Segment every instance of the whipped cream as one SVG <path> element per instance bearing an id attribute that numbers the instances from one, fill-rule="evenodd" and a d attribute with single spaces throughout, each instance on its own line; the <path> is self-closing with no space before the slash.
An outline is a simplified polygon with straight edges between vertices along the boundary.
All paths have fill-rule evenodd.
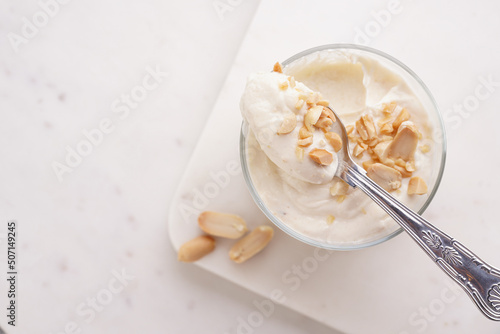
<path id="1" fill-rule="evenodd" d="M 422 136 L 422 141 L 432 142 L 433 125 L 429 120 L 427 112 L 417 96 L 397 72 L 384 66 L 368 54 L 352 50 L 328 50 L 310 54 L 295 61 L 284 68 L 284 73 L 258 73 L 250 76 L 241 101 L 242 114 L 249 127 L 247 140 L 248 166 L 253 183 L 262 200 L 273 214 L 285 224 L 306 237 L 338 246 L 361 244 L 379 239 L 395 231 L 399 227 L 383 210 L 360 190 L 349 187 L 346 195 L 339 200 L 330 194 L 330 189 L 342 181 L 334 176 L 338 163 L 338 157 L 325 141 L 322 130 L 315 130 L 313 144 L 306 148 L 306 154 L 317 147 L 328 150 L 334 155 L 334 162 L 327 166 L 318 165 L 310 159 L 296 159 L 297 137 L 306 108 L 296 109 L 296 104 L 299 92 L 295 89 L 279 87 L 290 75 L 295 78 L 297 87 L 302 91 L 309 93 L 313 91 L 320 92 L 346 125 L 353 125 L 363 115 L 371 115 L 375 123 L 383 117 L 382 109 L 384 104 L 394 103 L 408 110 L 411 116 L 411 122 L 417 126 Z M 418 176 L 432 186 L 431 173 L 435 158 L 433 154 L 417 149 L 414 158 L 416 170 L 412 176 Z M 407 195 L 409 178 L 403 178 L 401 188 L 390 193 L 413 210 L 419 210 L 430 195 Z M 285 118 L 292 112 L 297 116 L 297 127 L 288 135 L 278 135 L 277 131 Z M 360 165 L 369 159 L 366 152 L 353 159 Z M 350 142 L 350 151 L 354 149 L 356 142 Z"/>

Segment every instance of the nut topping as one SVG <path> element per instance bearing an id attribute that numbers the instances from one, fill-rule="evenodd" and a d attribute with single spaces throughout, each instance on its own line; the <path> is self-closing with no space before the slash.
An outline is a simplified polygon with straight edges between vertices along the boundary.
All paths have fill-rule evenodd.
<path id="1" fill-rule="evenodd" d="M 277 134 L 281 135 L 282 134 L 287 134 L 291 132 L 296 128 L 297 122 L 296 115 L 292 113 L 290 113 L 284 117 L 284 119 L 280 127 L 277 132 Z"/>
<path id="2" fill-rule="evenodd" d="M 407 171 L 410 172 L 414 172 L 416 170 L 415 161 L 413 160 L 406 162 L 405 166 L 404 166 Z"/>
<path id="3" fill-rule="evenodd" d="M 314 106 L 308 110 L 304 118 L 304 124 L 309 131 L 312 132 L 314 131 L 314 126 L 318 121 L 321 115 L 323 108 L 322 106 Z"/>
<path id="4" fill-rule="evenodd" d="M 364 141 L 371 140 L 375 138 L 377 134 L 376 131 L 372 116 L 370 115 L 364 115 L 357 121 L 356 122 L 356 127 L 357 131 L 360 136 Z"/>
<path id="5" fill-rule="evenodd" d="M 397 170 L 401 173 L 402 177 L 405 178 L 411 177 L 413 173 L 409 171 L 405 168 L 397 165 L 395 165 L 391 167 Z"/>
<path id="6" fill-rule="evenodd" d="M 393 101 L 389 103 L 385 103 L 382 110 L 385 115 L 389 114 L 389 115 L 393 113 L 393 112 L 397 107 L 397 106 L 396 102 Z"/>
<path id="7" fill-rule="evenodd" d="M 336 118 L 332 110 L 326 107 L 324 107 L 322 111 L 321 117 L 328 117 L 333 122 L 331 123 L 336 122 Z"/>
<path id="8" fill-rule="evenodd" d="M 296 147 L 295 153 L 297 158 L 299 161 L 303 161 L 304 155 L 304 149 L 301 147 Z"/>
<path id="9" fill-rule="evenodd" d="M 330 118 L 321 116 L 315 125 L 316 127 L 324 130 L 325 131 L 329 131 L 333 122 L 332 121 Z"/>
<path id="10" fill-rule="evenodd" d="M 302 139 L 307 138 L 313 136 L 312 132 L 308 131 L 307 128 L 303 127 L 299 130 L 299 138 Z"/>
<path id="11" fill-rule="evenodd" d="M 325 132 L 325 137 L 334 149 L 335 152 L 339 152 L 342 147 L 343 143 L 341 138 L 337 133 L 331 132 L 327 132 L 326 134 Z"/>
<path id="12" fill-rule="evenodd" d="M 309 155 L 313 161 L 321 165 L 330 165 L 333 161 L 333 154 L 324 149 L 314 149 L 310 151 Z"/>
<path id="13" fill-rule="evenodd" d="M 348 125 L 344 128 L 346 128 L 346 131 L 349 136 L 352 132 L 353 134 L 354 128 L 354 126 L 352 125 Z"/>
<path id="14" fill-rule="evenodd" d="M 365 161 L 362 163 L 363 169 L 368 170 L 375 162 L 372 160 L 368 160 L 366 161 Z"/>
<path id="15" fill-rule="evenodd" d="M 282 73 L 283 73 L 281 64 L 278 62 L 277 61 L 274 65 L 273 70 L 273 72 Z"/>
<path id="16" fill-rule="evenodd" d="M 298 99 L 295 105 L 295 108 L 299 110 L 303 107 L 304 103 L 304 100 L 302 99 Z"/>
<path id="17" fill-rule="evenodd" d="M 306 102 L 309 108 L 316 106 L 317 102 L 322 99 L 320 94 L 316 92 L 313 92 L 307 97 Z"/>
<path id="18" fill-rule="evenodd" d="M 385 162 L 386 158 L 386 153 L 385 155 L 388 146 L 390 145 L 392 141 L 385 141 L 376 145 L 373 151 L 376 156 L 381 162 Z"/>
<path id="19" fill-rule="evenodd" d="M 330 225 L 334 222 L 335 218 L 336 217 L 332 215 L 328 215 L 327 220 L 327 224 Z"/>
<path id="20" fill-rule="evenodd" d="M 420 146 L 420 151 L 421 149 L 422 153 L 428 153 L 431 149 L 429 145 L 425 144 L 425 145 Z"/>
<path id="21" fill-rule="evenodd" d="M 393 133 L 394 129 L 392 124 L 388 123 L 386 123 L 382 125 L 380 129 L 380 133 L 388 135 Z"/>
<path id="22" fill-rule="evenodd" d="M 367 175 L 376 183 L 380 186 L 387 191 L 392 191 L 397 189 L 401 187 L 402 176 L 400 172 L 395 169 L 379 163 L 376 163 L 368 168 Z"/>
<path id="23" fill-rule="evenodd" d="M 392 124 L 394 130 L 399 130 L 400 125 L 404 122 L 409 120 L 410 119 L 410 115 L 406 108 L 402 108 L 402 109 Z"/>
<path id="24" fill-rule="evenodd" d="M 346 196 L 347 195 L 340 195 L 336 196 L 336 199 L 337 203 L 341 203 L 345 200 Z"/>
<path id="25" fill-rule="evenodd" d="M 410 195 L 421 195 L 426 194 L 428 190 L 427 186 L 425 182 L 422 178 L 418 177 L 412 177 L 409 182 L 407 193 Z"/>
<path id="26" fill-rule="evenodd" d="M 299 139 L 298 142 L 298 146 L 305 147 L 310 146 L 313 142 L 313 137 L 311 136 L 303 139 Z"/>
<path id="27" fill-rule="evenodd" d="M 332 196 L 347 195 L 348 189 L 349 189 L 349 185 L 345 182 L 344 181 L 339 179 L 338 181 L 334 183 L 332 187 L 330 187 L 330 193 Z"/>
<path id="28" fill-rule="evenodd" d="M 401 124 L 396 135 L 390 145 L 387 147 L 386 154 L 388 158 L 396 159 L 400 158 L 406 161 L 412 161 L 418 144 L 419 133 L 415 125 L 411 122 L 408 121 Z"/>
<path id="29" fill-rule="evenodd" d="M 359 158 L 365 150 L 366 149 L 362 147 L 361 144 L 359 144 L 355 146 L 352 153 L 353 153 L 354 156 Z"/>

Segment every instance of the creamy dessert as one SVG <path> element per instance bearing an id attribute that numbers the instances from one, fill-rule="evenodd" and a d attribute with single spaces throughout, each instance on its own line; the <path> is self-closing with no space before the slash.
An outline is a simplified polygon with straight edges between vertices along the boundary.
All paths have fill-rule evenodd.
<path id="1" fill-rule="evenodd" d="M 376 240 L 395 231 L 399 227 L 390 217 L 360 190 L 352 188 L 335 176 L 339 160 L 337 155 L 343 144 L 339 135 L 330 129 L 336 120 L 328 105 L 341 117 L 349 135 L 349 149 L 355 161 L 366 169 L 368 176 L 412 209 L 417 210 L 426 202 L 433 163 L 432 140 L 433 127 L 421 102 L 400 75 L 367 55 L 350 50 L 327 50 L 313 53 L 292 62 L 283 69 L 277 64 L 272 72 L 250 74 L 240 105 L 242 114 L 249 127 L 246 146 L 248 168 L 255 188 L 268 209 L 287 226 L 309 238 L 334 245 L 360 244 Z"/>

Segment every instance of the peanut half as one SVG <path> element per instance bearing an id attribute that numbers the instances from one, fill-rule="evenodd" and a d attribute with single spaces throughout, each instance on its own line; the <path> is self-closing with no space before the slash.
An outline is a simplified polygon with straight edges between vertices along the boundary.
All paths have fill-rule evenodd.
<path id="1" fill-rule="evenodd" d="M 196 261 L 200 259 L 211 252 L 215 249 L 215 240 L 210 236 L 203 235 L 195 238 L 183 244 L 180 248 L 178 252 L 178 260 L 182 262 L 192 262 Z"/>
<path id="2" fill-rule="evenodd" d="M 200 228 L 205 232 L 210 235 L 222 237 L 232 239 L 237 239 L 244 235 L 248 231 L 246 223 L 242 218 L 238 216 L 233 214 L 221 213 L 217 212 L 205 211 L 200 214 L 198 218 L 198 223 Z"/>
<path id="3" fill-rule="evenodd" d="M 303 139 L 314 136 L 313 135 L 313 133 L 309 131 L 306 127 L 303 126 L 299 131 L 299 139 Z"/>
<path id="4" fill-rule="evenodd" d="M 254 256 L 258 253 L 263 250 L 273 237 L 274 231 L 270 226 L 263 225 L 256 228 L 253 231 L 233 245 L 229 252 L 230 259 L 237 263 L 242 263 L 246 261 Z"/>

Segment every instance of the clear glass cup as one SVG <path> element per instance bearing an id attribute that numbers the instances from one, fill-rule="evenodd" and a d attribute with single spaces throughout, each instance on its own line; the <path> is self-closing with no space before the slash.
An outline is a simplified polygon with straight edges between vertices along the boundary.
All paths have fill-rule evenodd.
<path id="1" fill-rule="evenodd" d="M 434 129 L 433 138 L 434 142 L 433 149 L 435 155 L 434 158 L 437 164 L 433 170 L 428 184 L 430 192 L 426 202 L 418 209 L 418 213 L 422 214 L 431 202 L 440 184 L 444 169 L 446 154 L 446 136 L 443 122 L 436 103 L 432 95 L 429 90 L 419 77 L 410 69 L 405 65 L 393 57 L 375 49 L 363 46 L 351 44 L 332 44 L 312 48 L 299 53 L 282 62 L 282 66 L 286 71 L 286 66 L 303 57 L 311 54 L 317 52 L 329 50 L 339 50 L 354 51 L 378 61 L 384 66 L 398 74 L 402 77 L 413 91 L 428 112 L 429 121 L 434 125 Z M 360 249 L 379 244 L 392 238 L 404 231 L 401 227 L 374 240 L 362 243 L 342 244 L 336 244 L 319 241 L 304 235 L 289 226 L 274 215 L 260 196 L 254 185 L 251 177 L 247 160 L 247 140 L 248 128 L 247 124 L 243 121 L 240 137 L 240 158 L 244 177 L 247 185 L 252 197 L 257 205 L 266 216 L 277 226 L 286 233 L 299 240 L 313 246 L 327 249 L 344 251 Z"/>

